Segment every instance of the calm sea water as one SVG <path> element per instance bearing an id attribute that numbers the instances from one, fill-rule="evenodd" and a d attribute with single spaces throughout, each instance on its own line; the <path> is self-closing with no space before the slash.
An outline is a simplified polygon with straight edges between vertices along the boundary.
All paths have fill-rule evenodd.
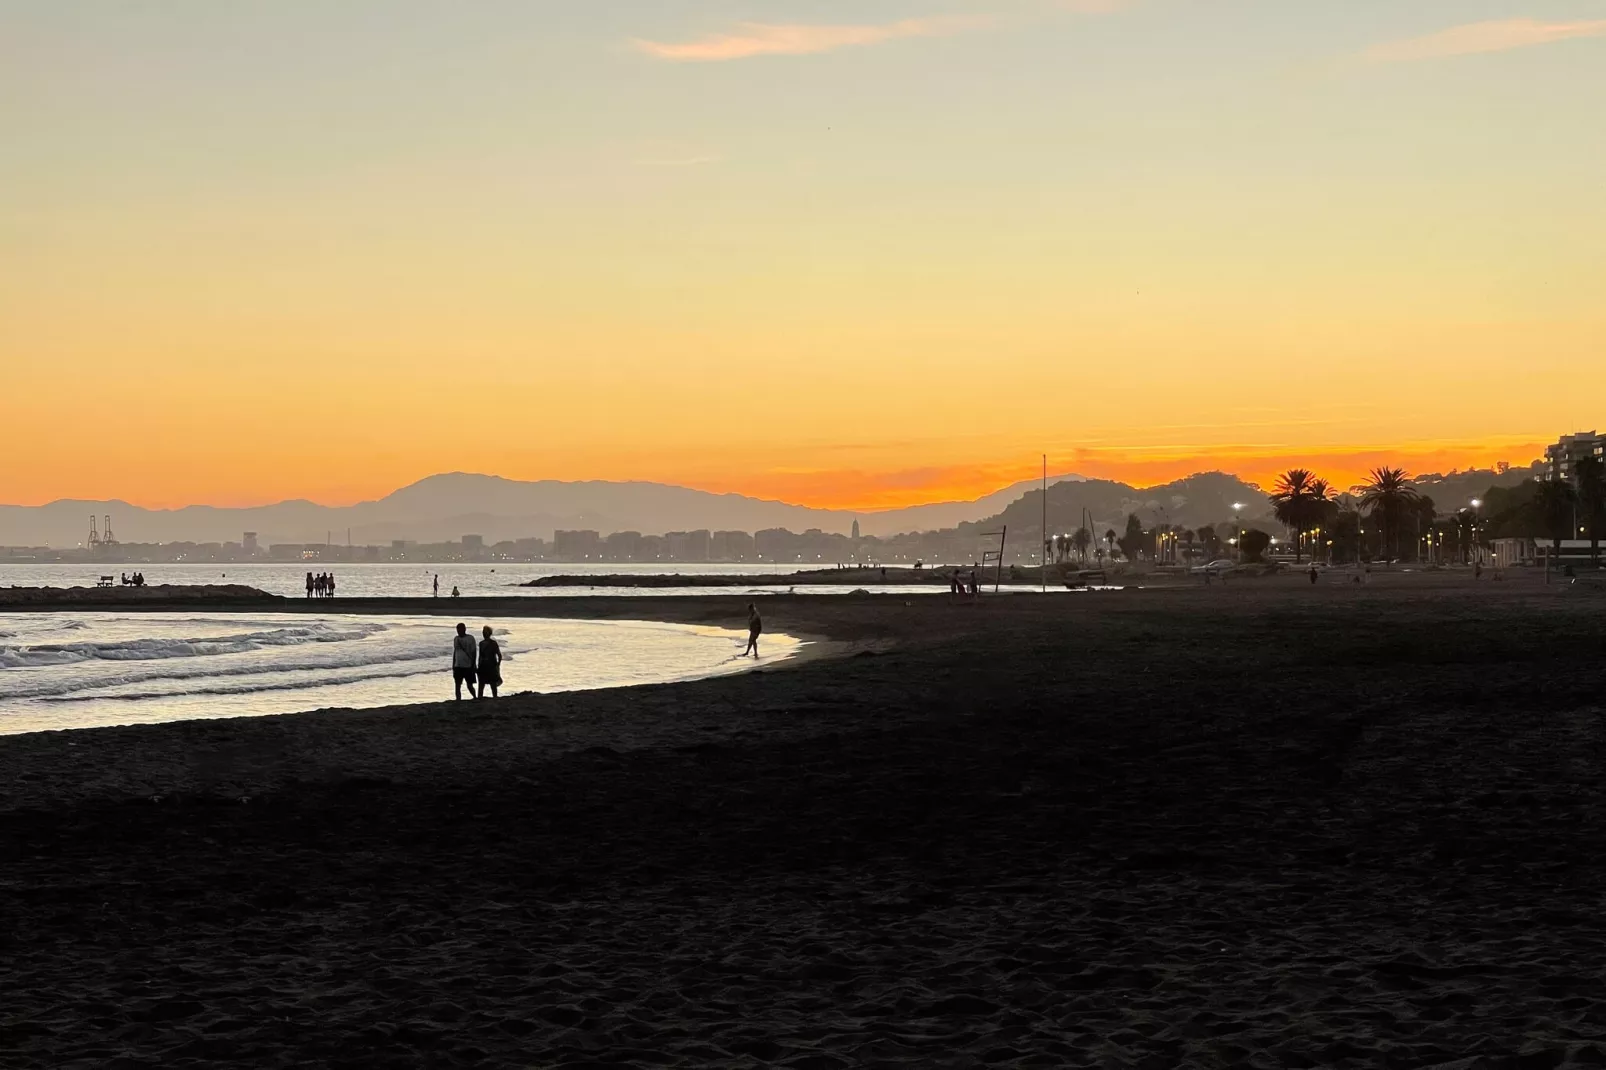
<path id="1" fill-rule="evenodd" d="M 108 725 L 286 713 L 333 707 L 371 707 L 451 699 L 450 649 L 456 622 L 446 617 L 279 614 L 114 614 L 76 613 L 0 615 L 0 734 Z M 476 627 L 490 623 L 504 652 L 502 695 L 525 691 L 551 692 L 673 681 L 737 672 L 794 655 L 803 644 L 785 635 L 765 635 L 761 661 L 739 658 L 746 632 L 647 622 L 601 622 L 497 618 L 470 622 Z"/>
<path id="2" fill-rule="evenodd" d="M 336 576 L 337 594 L 343 597 L 429 597 L 434 576 L 439 576 L 441 596 L 446 597 L 455 585 L 464 597 L 501 595 L 521 597 L 667 595 L 704 596 L 779 593 L 788 589 L 784 586 L 659 588 L 605 587 L 527 588 L 517 585 L 543 576 L 617 574 L 750 575 L 763 570 L 760 566 L 733 564 L 500 564 L 494 565 L 336 564 L 314 566 L 313 572 L 329 570 Z M 25 564 L 0 564 L 0 586 L 94 586 L 100 575 L 142 570 L 148 584 L 239 583 L 275 594 L 297 597 L 305 595 L 306 564 L 183 565 Z M 947 593 L 944 583 L 926 586 L 845 584 L 809 586 L 799 589 L 814 594 L 847 593 L 861 589 L 876 593 Z"/>

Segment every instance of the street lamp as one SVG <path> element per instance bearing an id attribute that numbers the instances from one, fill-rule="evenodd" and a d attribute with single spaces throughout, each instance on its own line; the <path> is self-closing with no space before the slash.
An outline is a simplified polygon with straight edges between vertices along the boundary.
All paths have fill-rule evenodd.
<path id="1" fill-rule="evenodd" d="M 1474 498 L 1470 501 L 1473 511 L 1473 525 L 1474 557 L 1475 565 L 1481 568 L 1481 561 L 1482 551 L 1479 536 L 1479 511 L 1483 503 L 1482 499 Z"/>
<path id="2" fill-rule="evenodd" d="M 1238 533 L 1237 539 L 1231 540 L 1232 544 L 1238 547 L 1238 562 L 1242 563 L 1242 554 L 1241 541 L 1245 533 L 1242 528 L 1240 515 L 1241 511 L 1244 507 L 1243 503 L 1236 502 L 1231 505 L 1234 512 L 1234 526 Z"/>

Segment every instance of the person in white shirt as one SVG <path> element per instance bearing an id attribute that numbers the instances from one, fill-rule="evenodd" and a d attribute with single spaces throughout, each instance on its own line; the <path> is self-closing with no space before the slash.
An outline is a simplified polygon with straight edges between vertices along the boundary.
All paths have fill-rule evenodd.
<path id="1" fill-rule="evenodd" d="M 456 629 L 457 633 L 453 643 L 453 658 L 452 662 L 456 699 L 461 701 L 463 684 L 467 682 L 471 699 L 477 699 L 475 666 L 477 655 L 477 645 L 473 637 L 467 634 L 464 623 L 459 623 Z"/>

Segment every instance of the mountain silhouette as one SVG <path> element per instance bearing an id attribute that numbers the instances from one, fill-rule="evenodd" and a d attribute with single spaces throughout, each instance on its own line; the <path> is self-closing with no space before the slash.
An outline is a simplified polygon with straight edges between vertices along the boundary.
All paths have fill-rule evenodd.
<path id="1" fill-rule="evenodd" d="M 1041 507 L 1037 480 L 1016 484 L 970 502 L 950 502 L 875 512 L 815 509 L 782 502 L 647 482 L 519 481 L 483 474 L 451 473 L 428 477 L 376 500 L 336 508 L 299 499 L 245 509 L 198 505 L 168 510 L 145 509 L 122 501 L 62 500 L 38 507 L 0 506 L 0 545 L 72 547 L 86 540 L 90 515 L 112 515 L 116 536 L 124 543 L 240 541 L 244 531 L 257 531 L 260 544 L 342 542 L 382 544 L 401 539 L 425 542 L 456 540 L 467 534 L 481 535 L 487 542 L 530 537 L 551 538 L 554 529 L 636 530 L 648 534 L 697 529 L 754 531 L 781 526 L 799 532 L 814 528 L 846 534 L 857 519 L 865 536 L 936 530 L 994 518 L 1035 528 Z M 1213 523 L 1229 517 L 1231 500 L 1250 502 L 1246 517 L 1265 513 L 1264 493 L 1233 476 L 1210 472 L 1149 489 L 1068 475 L 1055 477 L 1050 488 L 1051 527 L 1074 522 L 1084 504 L 1101 523 L 1144 508 L 1175 523 Z"/>

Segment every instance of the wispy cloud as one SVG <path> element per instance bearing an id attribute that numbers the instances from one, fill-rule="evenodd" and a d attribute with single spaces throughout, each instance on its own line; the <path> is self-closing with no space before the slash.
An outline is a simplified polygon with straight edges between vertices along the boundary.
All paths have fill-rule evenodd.
<path id="1" fill-rule="evenodd" d="M 1137 0 L 1057 0 L 1056 7 L 1079 14 L 1093 15 L 1113 13 L 1134 5 Z"/>
<path id="2" fill-rule="evenodd" d="M 1566 22 L 1543 22 L 1526 17 L 1466 24 L 1421 37 L 1381 43 L 1371 47 L 1361 55 L 1364 60 L 1375 63 L 1405 62 L 1471 54 L 1498 52 L 1578 38 L 1606 36 L 1606 19 Z"/>
<path id="3" fill-rule="evenodd" d="M 956 15 L 908 19 L 885 24 L 834 25 L 741 23 L 731 32 L 680 43 L 671 43 L 637 39 L 634 44 L 640 51 L 660 59 L 681 62 L 717 62 L 771 55 L 802 55 L 828 52 L 844 48 L 872 45 L 903 38 L 946 36 L 993 25 L 995 18 L 982 15 Z"/>
<path id="4" fill-rule="evenodd" d="M 643 167 L 678 168 L 693 167 L 722 162 L 725 158 L 720 155 L 700 155 L 696 156 L 647 158 L 635 160 L 635 165 Z"/>

